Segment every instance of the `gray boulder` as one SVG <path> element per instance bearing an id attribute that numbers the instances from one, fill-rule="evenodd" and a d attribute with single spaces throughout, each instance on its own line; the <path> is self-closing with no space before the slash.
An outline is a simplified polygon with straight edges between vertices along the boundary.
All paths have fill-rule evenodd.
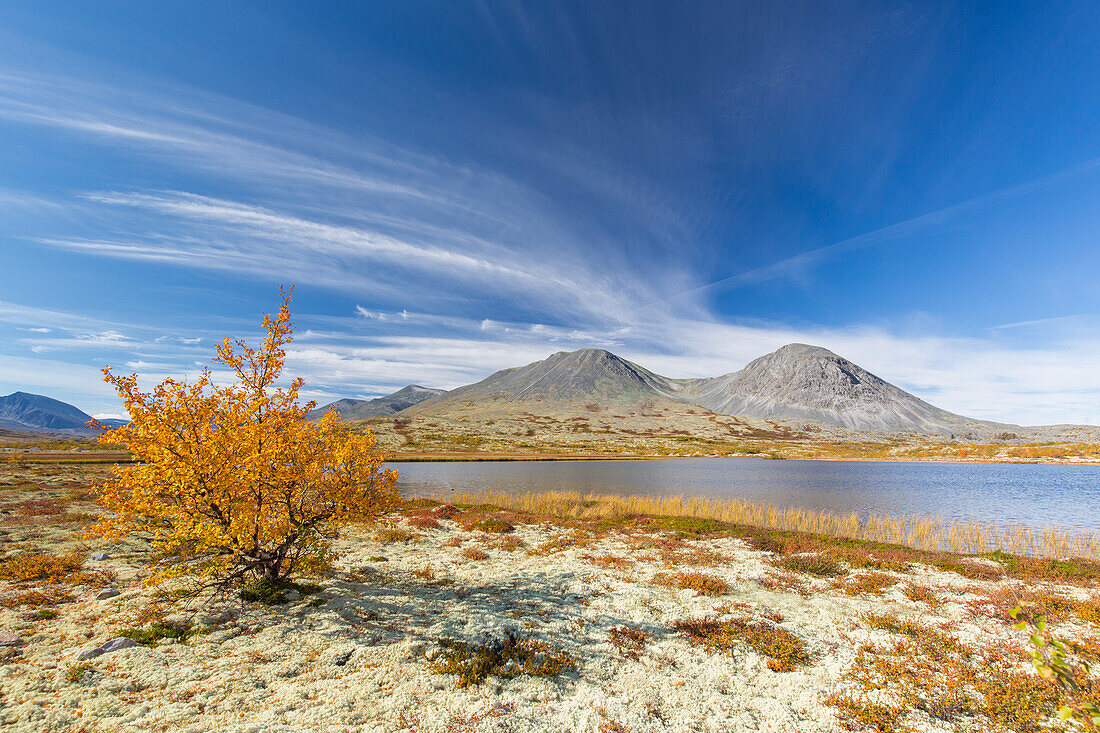
<path id="1" fill-rule="evenodd" d="M 101 656 L 101 655 L 122 649 L 138 646 L 138 643 L 132 639 L 125 637 L 116 637 L 106 642 L 102 645 L 96 648 L 85 650 L 79 653 L 77 657 L 77 661 L 83 661 Z"/>

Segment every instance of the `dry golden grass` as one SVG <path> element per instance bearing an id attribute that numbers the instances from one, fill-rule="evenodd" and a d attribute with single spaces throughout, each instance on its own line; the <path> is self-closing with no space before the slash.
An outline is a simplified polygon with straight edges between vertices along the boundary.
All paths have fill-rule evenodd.
<path id="1" fill-rule="evenodd" d="M 863 519 L 856 513 L 840 514 L 795 507 L 785 508 L 737 500 L 717 500 L 712 498 L 673 496 L 609 496 L 568 492 L 514 493 L 482 491 L 465 493 L 447 498 L 461 505 L 490 505 L 539 516 L 585 519 L 617 519 L 640 516 L 709 519 L 733 524 L 902 545 L 922 550 L 972 554 L 982 554 L 1000 548 L 1011 554 L 1059 558 L 1074 557 L 1100 559 L 1100 538 L 1094 533 L 1078 533 L 1056 528 L 1037 530 L 1019 525 L 905 516 L 898 517 L 875 515 Z"/>

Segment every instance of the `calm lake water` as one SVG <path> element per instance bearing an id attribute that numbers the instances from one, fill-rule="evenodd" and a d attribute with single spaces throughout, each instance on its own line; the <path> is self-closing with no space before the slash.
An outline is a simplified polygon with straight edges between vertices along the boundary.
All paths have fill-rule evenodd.
<path id="1" fill-rule="evenodd" d="M 405 495 L 472 490 L 517 492 L 563 490 L 598 493 L 672 494 L 740 499 L 780 506 L 798 506 L 841 513 L 905 514 L 1019 523 L 1039 527 L 1054 525 L 1077 530 L 1100 531 L 1100 466 L 1010 464 L 917 463 L 768 460 L 749 458 L 699 458 L 638 461 L 512 462 L 425 462 L 389 464 L 399 471 L 399 487 Z"/>

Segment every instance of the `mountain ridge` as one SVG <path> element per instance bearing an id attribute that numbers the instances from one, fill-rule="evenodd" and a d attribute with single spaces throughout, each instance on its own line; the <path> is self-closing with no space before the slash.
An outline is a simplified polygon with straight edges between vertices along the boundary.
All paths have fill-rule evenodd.
<path id="1" fill-rule="evenodd" d="M 92 417 L 71 404 L 43 395 L 18 391 L 5 396 L 0 396 L 0 427 L 20 431 L 74 434 L 90 434 L 98 432 L 87 426 Z M 114 427 L 125 423 L 125 420 L 111 420 L 98 421 L 108 427 Z"/>
<path id="2" fill-rule="evenodd" d="M 315 419 L 330 411 L 339 411 L 343 419 L 360 419 L 390 415 L 418 404 L 423 401 L 444 393 L 446 391 L 414 384 L 410 384 L 391 394 L 369 400 L 360 400 L 348 398 L 338 400 L 316 409 L 307 414 L 307 419 Z"/>
<path id="3" fill-rule="evenodd" d="M 546 359 L 494 372 L 483 380 L 457 388 L 402 411 L 403 416 L 442 414 L 478 403 L 514 413 L 513 403 L 536 403 L 545 408 L 556 402 L 562 408 L 594 405 L 610 409 L 639 408 L 672 402 L 700 407 L 712 413 L 746 418 L 812 421 L 855 431 L 958 433 L 988 433 L 1020 426 L 973 419 L 941 409 L 886 381 L 849 360 L 819 346 L 794 343 L 751 361 L 743 369 L 713 378 L 675 379 L 660 375 L 601 348 L 552 353 Z"/>

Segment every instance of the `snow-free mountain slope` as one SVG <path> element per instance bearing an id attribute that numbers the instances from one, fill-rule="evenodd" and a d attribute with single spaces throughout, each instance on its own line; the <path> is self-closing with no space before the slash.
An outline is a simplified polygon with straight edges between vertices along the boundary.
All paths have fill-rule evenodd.
<path id="1" fill-rule="evenodd" d="M 739 371 L 711 379 L 693 380 L 683 383 L 682 397 L 718 413 L 765 418 L 814 420 L 857 430 L 938 432 L 946 433 L 982 430 L 1007 426 L 970 419 L 936 407 L 889 383 L 850 361 L 824 348 L 803 344 L 790 344 L 755 360 Z"/>
<path id="2" fill-rule="evenodd" d="M 607 406 L 667 399 L 676 390 L 670 380 L 602 349 L 584 349 L 571 352 L 558 352 L 543 360 L 523 366 L 499 371 L 479 382 L 461 387 L 419 405 L 414 411 L 423 412 L 438 409 L 448 405 L 475 402 L 521 403 L 538 402 L 570 404 L 591 403 Z"/>
<path id="3" fill-rule="evenodd" d="M 15 430 L 39 432 L 90 432 L 86 426 L 92 417 L 72 405 L 46 396 L 22 392 L 15 392 L 6 396 L 0 396 L 0 427 Z M 120 420 L 102 420 L 103 424 L 108 427 L 114 427 L 125 422 Z"/>
<path id="4" fill-rule="evenodd" d="M 338 411 L 345 420 L 351 420 L 390 415 L 444 393 L 444 390 L 431 388 L 410 384 L 394 393 L 370 400 L 342 399 L 315 410 L 308 415 L 309 418 L 316 418 L 329 411 Z"/>

